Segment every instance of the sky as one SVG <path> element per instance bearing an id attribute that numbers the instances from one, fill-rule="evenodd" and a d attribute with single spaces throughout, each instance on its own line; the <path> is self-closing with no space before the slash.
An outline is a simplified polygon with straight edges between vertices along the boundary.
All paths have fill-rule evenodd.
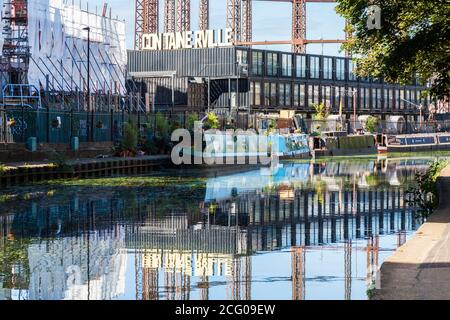
<path id="1" fill-rule="evenodd" d="M 254 41 L 274 40 L 289 40 L 291 36 L 291 3 L 279 3 L 261 2 L 253 1 L 253 37 Z M 344 39 L 345 36 L 343 31 L 345 23 L 343 19 L 334 11 L 335 4 L 331 3 L 307 3 L 307 39 Z M 131 50 L 133 46 L 134 28 L 134 0 L 107 0 L 107 2 L 112 9 L 112 14 L 126 21 L 127 39 L 127 47 Z M 226 0 L 210 0 L 210 29 L 221 29 L 225 28 L 226 18 Z M 327 55 L 343 55 L 338 44 L 312 44 L 307 46 L 307 52 L 319 54 L 323 53 Z M 198 20 L 198 0 L 191 0 L 192 9 L 191 14 L 191 23 L 192 29 L 197 30 Z M 97 5 L 100 13 L 105 0 L 89 0 L 89 6 L 92 12 Z M 163 5 L 164 1 L 160 0 L 160 28 L 162 31 L 163 21 Z M 272 48 L 278 50 L 290 50 L 290 46 L 264 46 L 263 48 Z M 86 5 L 86 0 L 82 0 L 83 7 Z"/>

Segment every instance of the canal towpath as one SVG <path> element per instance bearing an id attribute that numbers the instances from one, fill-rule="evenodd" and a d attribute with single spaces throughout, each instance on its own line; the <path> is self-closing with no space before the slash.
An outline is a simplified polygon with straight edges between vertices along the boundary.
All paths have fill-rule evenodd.
<path id="1" fill-rule="evenodd" d="M 442 172 L 438 182 L 441 203 L 438 210 L 421 226 L 412 239 L 399 248 L 393 255 L 384 262 L 378 274 L 376 288 L 372 300 L 450 300 L 450 181 L 450 164 Z"/>

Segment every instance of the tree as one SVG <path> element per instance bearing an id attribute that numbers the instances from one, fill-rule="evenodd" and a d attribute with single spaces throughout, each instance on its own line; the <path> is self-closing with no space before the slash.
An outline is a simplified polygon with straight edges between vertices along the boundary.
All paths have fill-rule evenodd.
<path id="1" fill-rule="evenodd" d="M 448 95 L 450 90 L 450 6 L 448 1 L 412 0 L 380 0 L 376 1 L 360 0 L 338 0 L 336 11 L 348 21 L 347 31 L 353 34 L 352 39 L 347 43 L 343 45 L 343 49 L 347 50 L 353 54 L 356 59 L 357 67 L 356 71 L 358 75 L 363 77 L 370 76 L 384 79 L 389 82 L 397 82 L 401 84 L 408 84 L 418 74 L 421 78 L 422 83 L 430 79 L 434 80 L 430 92 L 433 97 L 440 98 L 444 95 Z M 371 4 L 378 5 L 381 10 L 381 29 L 369 29 L 367 23 L 369 15 L 368 8 Z"/>

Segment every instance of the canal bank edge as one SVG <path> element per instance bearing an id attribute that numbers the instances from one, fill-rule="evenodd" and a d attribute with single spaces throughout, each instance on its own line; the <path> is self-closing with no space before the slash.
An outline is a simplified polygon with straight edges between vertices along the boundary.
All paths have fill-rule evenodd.
<path id="1" fill-rule="evenodd" d="M 421 226 L 412 239 L 396 250 L 396 252 L 383 263 L 377 275 L 376 288 L 373 293 L 372 300 L 450 300 L 450 196 L 450 164 L 441 173 L 438 183 L 438 187 L 440 191 L 440 205 L 438 210 Z"/>

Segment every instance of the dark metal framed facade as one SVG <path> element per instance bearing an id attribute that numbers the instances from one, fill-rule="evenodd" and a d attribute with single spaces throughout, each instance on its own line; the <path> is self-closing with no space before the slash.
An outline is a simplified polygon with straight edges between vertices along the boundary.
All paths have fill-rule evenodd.
<path id="1" fill-rule="evenodd" d="M 416 79 L 406 86 L 386 83 L 382 79 L 358 78 L 354 72 L 354 64 L 350 58 L 264 50 L 241 47 L 181 50 L 169 52 L 149 52 L 133 51 L 129 52 L 130 73 L 137 72 L 152 72 L 175 71 L 179 77 L 202 77 L 214 81 L 227 79 L 231 82 L 240 81 L 239 91 L 234 92 L 238 100 L 251 109 L 265 111 L 281 109 L 293 109 L 306 113 L 313 113 L 313 104 L 323 102 L 335 113 L 342 107 L 343 112 L 348 115 L 353 114 L 354 92 L 356 92 L 356 113 L 361 114 L 383 114 L 416 115 L 420 113 L 416 105 L 423 104 L 425 108 L 429 102 L 421 93 L 426 87 L 418 84 Z M 229 98 L 219 99 L 224 106 L 230 104 L 230 96 L 234 93 L 229 89 L 237 86 L 230 86 L 227 93 Z"/>

